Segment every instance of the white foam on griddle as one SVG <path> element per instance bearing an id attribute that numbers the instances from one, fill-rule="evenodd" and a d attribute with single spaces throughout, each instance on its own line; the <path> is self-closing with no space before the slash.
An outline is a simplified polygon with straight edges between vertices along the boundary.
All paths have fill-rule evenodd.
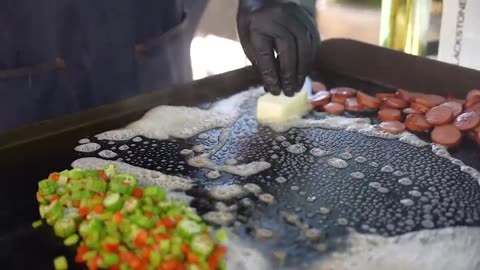
<path id="1" fill-rule="evenodd" d="M 113 152 L 115 151 L 107 150 L 103 150 L 99 152 L 98 155 L 103 158 L 113 158 L 117 156 L 117 153 Z"/>
<path id="2" fill-rule="evenodd" d="M 242 106 L 247 100 L 257 98 L 263 93 L 263 89 L 258 88 L 249 91 L 245 91 L 217 102 L 208 110 L 193 107 L 175 106 L 159 106 L 150 110 L 139 120 L 130 124 L 123 129 L 109 131 L 96 135 L 97 139 L 102 140 L 122 141 L 131 139 L 137 136 L 141 135 L 148 138 L 162 140 L 172 137 L 177 138 L 188 138 L 215 128 L 223 128 L 231 126 L 246 109 Z"/>
<path id="3" fill-rule="evenodd" d="M 87 169 L 104 169 L 106 165 L 113 164 L 117 166 L 118 172 L 123 173 L 129 173 L 136 177 L 142 186 L 150 185 L 154 185 L 158 186 L 167 190 L 182 190 L 182 191 L 190 189 L 192 185 L 192 183 L 190 179 L 174 176 L 167 175 L 157 171 L 146 169 L 121 162 L 116 161 L 108 160 L 92 157 L 87 157 L 75 160 L 72 164 L 72 168 Z"/>
<path id="4" fill-rule="evenodd" d="M 453 227 L 441 229 L 417 231 L 394 237 L 384 237 L 376 235 L 362 234 L 352 232 L 348 240 L 348 247 L 346 251 L 340 252 L 336 252 L 326 259 L 319 262 L 317 267 L 312 268 L 319 270 L 380 270 L 384 269 L 395 270 L 465 270 L 480 269 L 480 228 L 470 227 Z"/>
<path id="5" fill-rule="evenodd" d="M 91 141 L 87 138 L 82 138 L 84 139 L 81 139 L 77 142 L 80 144 L 85 144 L 90 142 Z"/>
<path id="6" fill-rule="evenodd" d="M 445 147 L 435 144 L 431 144 L 433 153 L 440 157 L 448 159 L 451 163 L 457 166 L 460 166 L 461 171 L 466 173 L 470 175 L 472 177 L 480 184 L 480 172 L 474 168 L 464 164 L 462 161 L 451 156 L 447 149 Z"/>
<path id="7" fill-rule="evenodd" d="M 271 167 L 271 163 L 263 161 L 256 161 L 245 164 L 231 165 L 218 165 L 214 163 L 205 156 L 197 156 L 191 158 L 187 161 L 189 165 L 194 167 L 201 168 L 205 168 L 222 172 L 226 172 L 232 174 L 245 177 L 255 174 L 270 168 Z"/>
<path id="8" fill-rule="evenodd" d="M 345 129 L 349 127 L 353 127 L 357 129 L 368 126 L 370 123 L 370 118 L 352 118 L 337 116 L 332 116 L 322 119 L 296 119 L 283 123 L 271 124 L 269 125 L 274 131 L 279 132 L 284 132 L 292 128 L 318 128 L 339 130 L 340 129 Z"/>
<path id="9" fill-rule="evenodd" d="M 78 152 L 87 153 L 94 152 L 100 149 L 101 147 L 98 143 L 88 142 L 90 143 L 85 143 L 77 146 L 73 149 Z"/>

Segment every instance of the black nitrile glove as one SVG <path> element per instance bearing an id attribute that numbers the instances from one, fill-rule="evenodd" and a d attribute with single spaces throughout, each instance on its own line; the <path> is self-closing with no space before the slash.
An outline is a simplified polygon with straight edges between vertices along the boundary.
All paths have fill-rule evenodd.
<path id="1" fill-rule="evenodd" d="M 240 0 L 237 18 L 237 26 L 241 44 L 248 58 L 261 74 L 265 90 L 275 95 L 279 95 L 282 91 L 287 96 L 292 96 L 302 88 L 306 76 L 310 71 L 318 48 L 320 43 L 320 39 L 315 20 L 315 0 Z M 278 54 L 276 59 L 274 55 L 274 50 Z"/>

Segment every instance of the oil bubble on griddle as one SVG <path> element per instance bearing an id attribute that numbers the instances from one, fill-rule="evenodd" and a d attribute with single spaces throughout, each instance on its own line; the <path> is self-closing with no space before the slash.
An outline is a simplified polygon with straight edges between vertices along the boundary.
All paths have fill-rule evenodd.
<path id="1" fill-rule="evenodd" d="M 461 167 L 436 154 L 428 147 L 418 147 L 399 141 L 367 136 L 357 132 L 304 127 L 278 132 L 255 122 L 255 102 L 229 129 L 216 128 L 187 139 L 159 140 L 138 136 L 128 140 L 114 142 L 116 158 L 120 158 L 126 163 L 171 175 L 191 178 L 195 188 L 186 193 L 194 197 L 192 204 L 203 218 L 213 224 L 230 224 L 239 236 L 255 241 L 255 246 L 269 258 L 275 251 L 285 267 L 317 260 L 322 254 L 343 248 L 341 241 L 351 227 L 359 232 L 393 236 L 420 230 L 464 225 L 480 226 L 480 186 L 470 175 L 461 171 Z M 245 164 L 263 160 L 271 164 L 270 168 L 253 175 L 241 176 L 188 165 L 188 158 L 208 153 L 208 160 L 219 166 Z M 110 149 L 108 142 L 92 138 L 88 138 L 103 149 Z M 220 200 L 226 206 L 219 209 L 215 206 Z M 224 142 L 219 139 L 226 131 L 228 136 Z M 78 155 L 88 157 L 96 154 L 89 152 Z M 282 217 L 282 211 L 289 214 Z"/>

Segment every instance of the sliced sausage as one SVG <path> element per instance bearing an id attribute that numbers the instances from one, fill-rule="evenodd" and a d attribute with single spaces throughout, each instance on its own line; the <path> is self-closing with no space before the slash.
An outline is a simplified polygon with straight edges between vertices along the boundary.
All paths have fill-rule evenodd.
<path id="1" fill-rule="evenodd" d="M 419 103 L 413 102 L 411 102 L 410 107 L 423 113 L 426 113 L 430 108 Z"/>
<path id="2" fill-rule="evenodd" d="M 443 125 L 450 123 L 454 120 L 454 114 L 451 108 L 449 107 L 441 105 L 440 105 L 435 107 L 434 107 L 428 111 L 425 115 L 427 122 L 431 124 L 436 126 Z"/>
<path id="3" fill-rule="evenodd" d="M 396 97 L 396 94 L 394 93 L 377 93 L 376 95 L 377 99 L 380 99 L 378 100 L 383 101 L 389 98 Z"/>
<path id="4" fill-rule="evenodd" d="M 342 104 L 344 104 L 346 100 L 349 97 L 342 95 L 336 94 L 332 94 L 331 101 L 335 103 Z"/>
<path id="5" fill-rule="evenodd" d="M 364 106 L 372 109 L 376 109 L 380 106 L 380 102 L 378 99 L 378 98 L 371 96 L 359 91 L 357 91 L 357 96 L 358 102 Z"/>
<path id="6" fill-rule="evenodd" d="M 464 105 L 465 109 L 468 109 L 480 103 L 480 100 L 472 99 L 468 100 L 467 99 Z"/>
<path id="7" fill-rule="evenodd" d="M 379 108 L 380 110 L 387 109 L 396 109 L 389 106 L 383 102 L 380 106 Z"/>
<path id="8" fill-rule="evenodd" d="M 319 91 L 315 93 L 312 97 L 309 98 L 309 100 L 312 106 L 316 107 L 320 107 L 325 105 L 329 103 L 331 95 L 329 91 L 328 91 L 322 90 L 324 91 Z"/>
<path id="9" fill-rule="evenodd" d="M 424 94 L 425 95 L 414 96 L 412 99 L 412 101 L 420 104 L 425 106 L 429 108 L 439 105 L 445 102 L 446 102 L 446 98 L 443 97 L 438 95 L 434 95 Z"/>
<path id="10" fill-rule="evenodd" d="M 433 130 L 431 134 L 431 138 L 432 142 L 448 147 L 452 147 L 457 146 L 460 142 L 462 137 L 462 133 L 453 125 L 449 124 L 451 125 L 448 125 L 436 126 Z"/>
<path id="11" fill-rule="evenodd" d="M 356 97 L 351 97 L 346 99 L 344 107 L 345 107 L 345 110 L 349 111 L 358 112 L 362 111 L 364 107 L 363 105 L 359 103 Z"/>
<path id="12" fill-rule="evenodd" d="M 401 99 L 408 102 L 410 101 L 410 93 L 407 91 L 403 89 L 398 89 L 397 93 L 396 91 L 396 96 Z"/>
<path id="13" fill-rule="evenodd" d="M 480 90 L 476 89 L 472 89 L 474 90 L 469 91 L 467 95 L 467 100 L 478 100 L 476 101 L 480 102 Z"/>
<path id="14" fill-rule="evenodd" d="M 385 102 L 386 105 L 393 108 L 398 109 L 402 109 L 407 107 L 408 106 L 408 102 L 402 99 L 398 98 L 394 97 L 396 98 L 388 98 Z"/>
<path id="15" fill-rule="evenodd" d="M 478 103 L 466 109 L 466 112 L 475 112 L 480 115 L 480 103 Z"/>
<path id="16" fill-rule="evenodd" d="M 407 128 L 408 129 L 412 131 L 423 132 L 430 130 L 433 127 L 426 120 L 425 116 L 422 114 L 410 114 L 406 117 L 405 124 Z"/>
<path id="17" fill-rule="evenodd" d="M 466 112 L 461 114 L 455 119 L 454 124 L 458 129 L 462 131 L 466 131 L 471 130 L 477 127 L 480 123 L 480 115 L 475 112 Z"/>
<path id="18" fill-rule="evenodd" d="M 338 103 L 340 104 L 344 104 L 347 98 L 352 97 L 354 97 L 356 93 L 356 90 L 352 88 L 346 87 L 338 87 L 340 88 L 335 88 L 330 90 L 330 92 L 332 95 L 332 102 Z"/>
<path id="19" fill-rule="evenodd" d="M 313 81 L 315 82 L 312 82 L 312 89 L 313 93 L 318 93 L 316 92 L 324 91 L 326 90 L 326 86 L 322 83 L 317 81 Z"/>
<path id="20" fill-rule="evenodd" d="M 466 100 L 462 99 L 454 99 L 456 100 L 451 100 L 451 101 L 459 103 L 463 108 L 464 104 L 465 106 Z"/>
<path id="21" fill-rule="evenodd" d="M 396 109 L 382 109 L 378 111 L 378 116 L 379 120 L 383 122 L 394 121 L 400 121 L 401 119 L 401 114 L 400 110 Z"/>
<path id="22" fill-rule="evenodd" d="M 415 109 L 411 108 L 406 108 L 402 111 L 405 115 L 406 114 L 421 113 L 423 113 Z"/>
<path id="23" fill-rule="evenodd" d="M 451 109 L 453 113 L 454 118 L 455 117 L 462 113 L 463 109 L 462 110 L 462 105 L 456 101 L 448 101 L 438 106 L 445 106 Z"/>
<path id="24" fill-rule="evenodd" d="M 331 114 L 340 114 L 344 112 L 344 105 L 337 103 L 331 102 L 323 106 L 324 111 Z"/>
<path id="25" fill-rule="evenodd" d="M 379 128 L 384 131 L 389 133 L 396 134 L 404 132 L 406 128 L 405 124 L 398 121 L 386 121 L 388 122 L 383 122 L 379 124 Z"/>

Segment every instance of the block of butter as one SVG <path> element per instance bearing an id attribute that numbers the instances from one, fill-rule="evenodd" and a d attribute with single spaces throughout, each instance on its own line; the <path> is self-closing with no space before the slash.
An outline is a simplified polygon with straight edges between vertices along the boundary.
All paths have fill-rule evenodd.
<path id="1" fill-rule="evenodd" d="M 261 123 L 270 124 L 281 123 L 293 119 L 302 117 L 310 111 L 313 108 L 308 100 L 308 96 L 311 91 L 311 80 L 307 77 L 301 90 L 292 97 L 288 97 L 283 94 L 276 96 L 268 93 L 259 98 L 257 104 L 257 120 Z"/>

